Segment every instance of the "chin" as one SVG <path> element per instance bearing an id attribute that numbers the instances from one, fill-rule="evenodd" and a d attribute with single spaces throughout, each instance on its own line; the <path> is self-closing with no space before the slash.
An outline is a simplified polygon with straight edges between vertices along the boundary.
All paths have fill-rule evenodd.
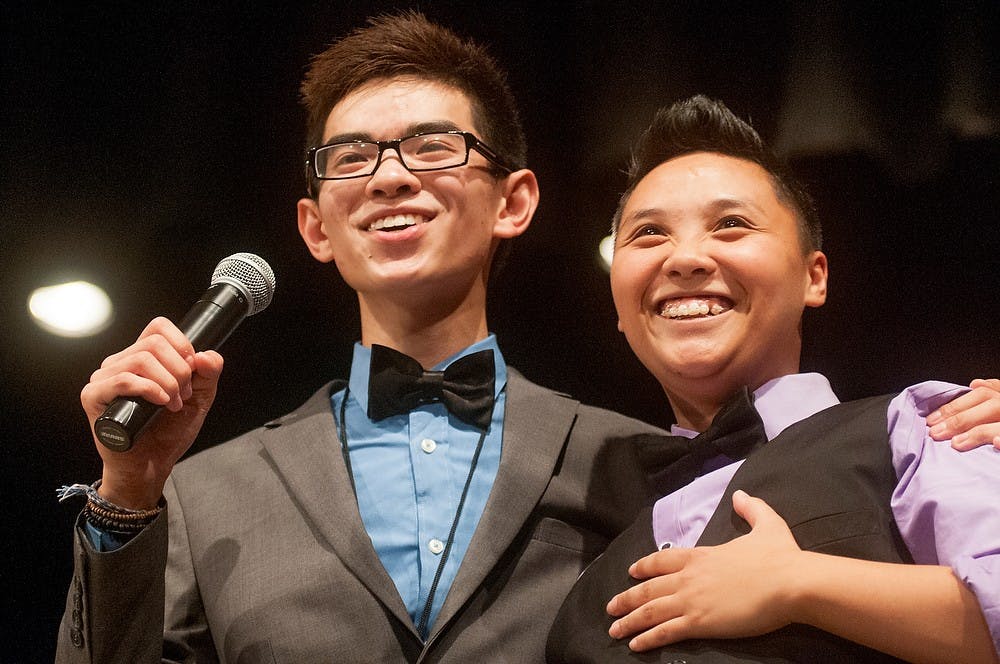
<path id="1" fill-rule="evenodd" d="M 685 393 L 714 394 L 730 392 L 743 384 L 732 369 L 732 362 L 718 357 L 702 357 L 694 359 L 689 356 L 673 362 L 660 363 L 655 366 L 646 365 L 665 389 L 681 394 Z"/>

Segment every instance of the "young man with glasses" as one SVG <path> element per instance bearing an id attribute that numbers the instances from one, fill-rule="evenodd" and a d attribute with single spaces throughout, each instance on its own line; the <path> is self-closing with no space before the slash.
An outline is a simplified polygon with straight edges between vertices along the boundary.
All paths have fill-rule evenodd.
<path id="1" fill-rule="evenodd" d="M 215 352 L 196 353 L 171 322 L 155 319 L 131 347 L 107 359 L 81 395 L 91 423 L 115 396 L 129 393 L 168 408 L 127 454 L 97 446 L 104 462 L 103 479 L 86 512 L 77 531 L 75 572 L 60 633 L 59 661 L 192 660 L 538 662 L 557 606 L 582 570 L 650 498 L 631 437 L 658 437 L 659 430 L 531 384 L 506 364 L 485 319 L 486 283 L 500 245 L 526 231 L 538 201 L 537 181 L 526 165 L 523 133 L 504 76 L 482 49 L 411 13 L 379 19 L 337 43 L 314 60 L 302 89 L 309 114 L 307 172 L 311 196 L 298 201 L 298 229 L 315 259 L 333 263 L 358 296 L 362 327 L 348 380 L 327 385 L 297 411 L 174 467 L 194 439 L 214 396 L 223 359 Z"/>
<path id="2" fill-rule="evenodd" d="M 298 230 L 316 260 L 332 263 L 357 294 L 362 327 L 348 379 L 325 386 L 299 410 L 173 467 L 195 436 L 213 399 L 223 359 L 215 352 L 196 353 L 177 328 L 163 318 L 152 321 L 133 346 L 107 359 L 81 394 L 91 424 L 115 396 L 128 393 L 167 406 L 165 411 L 126 454 L 97 446 L 104 462 L 103 480 L 77 528 L 75 573 L 60 634 L 59 661 L 189 661 L 540 662 L 551 617 L 577 576 L 651 497 L 628 437 L 659 430 L 534 385 L 506 364 L 485 317 L 487 281 L 498 246 L 526 231 L 538 202 L 538 185 L 526 162 L 523 132 L 504 75 L 482 49 L 413 13 L 377 19 L 316 56 L 302 86 L 308 118 L 308 197 L 298 201 Z"/>

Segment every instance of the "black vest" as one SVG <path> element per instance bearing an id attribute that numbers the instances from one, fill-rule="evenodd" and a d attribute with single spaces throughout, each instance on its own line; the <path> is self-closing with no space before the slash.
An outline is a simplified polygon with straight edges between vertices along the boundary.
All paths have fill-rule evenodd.
<path id="1" fill-rule="evenodd" d="M 697 544 L 712 545 L 724 543 L 749 532 L 751 527 L 732 510 L 731 494 L 738 488 L 764 500 L 786 520 L 800 548 L 830 554 L 894 563 L 913 562 L 896 527 L 890 508 L 890 496 L 897 483 L 887 439 L 886 408 L 891 397 L 883 396 L 836 405 L 789 427 L 776 438 L 752 453 L 736 473 Z M 626 639 L 614 641 L 607 634 L 612 621 L 603 608 L 612 596 L 637 583 L 626 573 L 630 563 L 656 550 L 651 529 L 651 509 L 647 509 L 582 575 L 563 604 L 550 633 L 547 648 L 547 662 L 660 662 L 678 664 L 737 662 L 795 662 L 824 663 L 899 661 L 883 654 L 808 626 L 794 624 L 756 638 L 688 640 L 646 653 L 631 653 Z"/>

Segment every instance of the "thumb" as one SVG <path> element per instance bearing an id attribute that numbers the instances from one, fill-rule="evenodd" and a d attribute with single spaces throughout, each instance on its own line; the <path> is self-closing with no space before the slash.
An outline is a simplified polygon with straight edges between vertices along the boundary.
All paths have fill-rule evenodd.
<path id="1" fill-rule="evenodd" d="M 741 490 L 736 490 L 732 497 L 734 509 L 738 515 L 747 521 L 749 525 L 753 528 L 782 519 L 766 502 L 761 499 L 753 497 Z"/>
<path id="2" fill-rule="evenodd" d="M 223 357 L 216 352 L 211 350 L 197 353 L 194 357 L 194 367 L 195 371 L 192 377 L 192 398 L 207 408 L 214 400 L 223 365 Z"/>

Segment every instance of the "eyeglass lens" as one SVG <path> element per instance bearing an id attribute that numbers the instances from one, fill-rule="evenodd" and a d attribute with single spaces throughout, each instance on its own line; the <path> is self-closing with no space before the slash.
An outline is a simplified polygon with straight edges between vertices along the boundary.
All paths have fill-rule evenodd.
<path id="1" fill-rule="evenodd" d="M 468 158 L 468 151 L 465 137 L 460 134 L 436 133 L 413 136 L 398 141 L 398 151 L 403 164 L 410 170 L 431 170 L 447 168 L 464 164 Z M 343 177 L 367 175 L 374 171 L 379 160 L 379 145 L 374 142 L 352 142 L 326 146 L 316 151 L 315 160 L 319 177 Z M 386 149 L 392 147 L 383 143 Z"/>

